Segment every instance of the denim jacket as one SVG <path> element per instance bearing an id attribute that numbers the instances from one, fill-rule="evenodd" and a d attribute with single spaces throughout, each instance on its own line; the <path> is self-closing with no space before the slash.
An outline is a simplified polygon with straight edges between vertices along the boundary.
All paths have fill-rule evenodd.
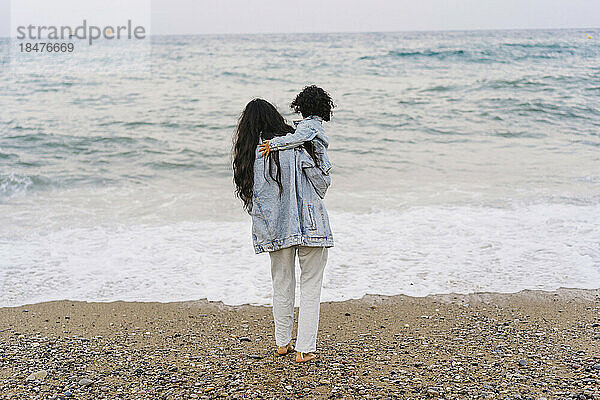
<path id="1" fill-rule="evenodd" d="M 325 135 L 321 117 L 315 116 L 311 116 L 300 121 L 294 121 L 296 128 L 295 132 L 282 136 L 276 137 L 269 141 L 269 147 L 271 151 L 288 149 L 296 147 L 307 141 L 313 141 L 314 145 L 315 153 L 319 166 L 323 172 L 327 174 L 332 167 L 327 155 L 327 149 L 329 145 L 329 138 Z"/>
<path id="2" fill-rule="evenodd" d="M 279 151 L 282 190 L 280 195 L 278 184 L 269 176 L 269 162 L 261 154 L 257 148 L 254 166 L 254 185 L 252 207 L 250 214 L 252 219 L 252 235 L 255 253 L 269 252 L 297 245 L 313 247 L 333 247 L 333 238 L 327 212 L 322 200 L 331 182 L 330 176 L 324 173 L 319 169 L 305 149 L 297 147 L 293 149 Z"/>

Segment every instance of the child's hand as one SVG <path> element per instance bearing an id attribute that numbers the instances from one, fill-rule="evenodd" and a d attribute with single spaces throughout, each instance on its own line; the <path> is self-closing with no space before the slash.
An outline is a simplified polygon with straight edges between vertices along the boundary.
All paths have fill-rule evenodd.
<path id="1" fill-rule="evenodd" d="M 260 151 L 263 157 L 267 157 L 269 154 L 270 153 L 269 140 L 268 140 L 263 141 L 259 146 L 259 153 Z"/>

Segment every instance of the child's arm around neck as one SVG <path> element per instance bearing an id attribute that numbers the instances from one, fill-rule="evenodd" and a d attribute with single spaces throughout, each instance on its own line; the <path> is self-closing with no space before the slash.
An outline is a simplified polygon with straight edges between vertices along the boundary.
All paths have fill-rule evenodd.
<path id="1" fill-rule="evenodd" d="M 323 132 L 323 129 L 321 125 L 321 119 L 317 117 L 308 117 L 299 122 L 294 133 L 289 133 L 284 136 L 278 136 L 270 140 L 269 141 L 269 147 L 270 151 L 284 150 L 297 147 L 303 144 L 304 142 L 313 140 L 318 134 Z"/>

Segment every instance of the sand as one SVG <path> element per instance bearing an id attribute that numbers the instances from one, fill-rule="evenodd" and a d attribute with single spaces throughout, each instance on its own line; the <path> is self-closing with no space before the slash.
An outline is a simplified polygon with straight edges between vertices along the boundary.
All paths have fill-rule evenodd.
<path id="1" fill-rule="evenodd" d="M 318 343 L 319 359 L 307 365 L 295 364 L 293 356 L 275 356 L 271 308 L 258 306 L 229 306 L 205 300 L 173 303 L 146 303 L 126 302 L 96 303 L 60 301 L 0 309 L 0 399 L 152 399 L 271 398 L 410 399 L 433 398 L 456 399 L 600 399 L 600 290 L 559 289 L 553 292 L 525 291 L 514 294 L 439 295 L 422 298 L 368 295 L 359 300 L 322 304 Z"/>

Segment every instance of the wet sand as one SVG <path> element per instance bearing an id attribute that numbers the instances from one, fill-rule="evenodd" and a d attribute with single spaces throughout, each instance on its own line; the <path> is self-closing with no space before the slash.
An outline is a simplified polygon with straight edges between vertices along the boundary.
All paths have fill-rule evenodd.
<path id="1" fill-rule="evenodd" d="M 528 291 L 512 294 L 441 295 L 418 298 L 403 296 L 367 296 L 359 300 L 322 304 L 318 343 L 319 359 L 307 365 L 296 364 L 292 355 L 281 357 L 274 354 L 273 322 L 270 308 L 257 306 L 229 306 L 204 300 L 178 303 L 141 303 L 129 302 L 95 303 L 63 301 L 0 309 L 0 399 L 155 399 L 270 398 L 410 399 L 433 398 L 456 399 L 600 399 L 600 290 L 559 289 L 553 292 Z"/>

